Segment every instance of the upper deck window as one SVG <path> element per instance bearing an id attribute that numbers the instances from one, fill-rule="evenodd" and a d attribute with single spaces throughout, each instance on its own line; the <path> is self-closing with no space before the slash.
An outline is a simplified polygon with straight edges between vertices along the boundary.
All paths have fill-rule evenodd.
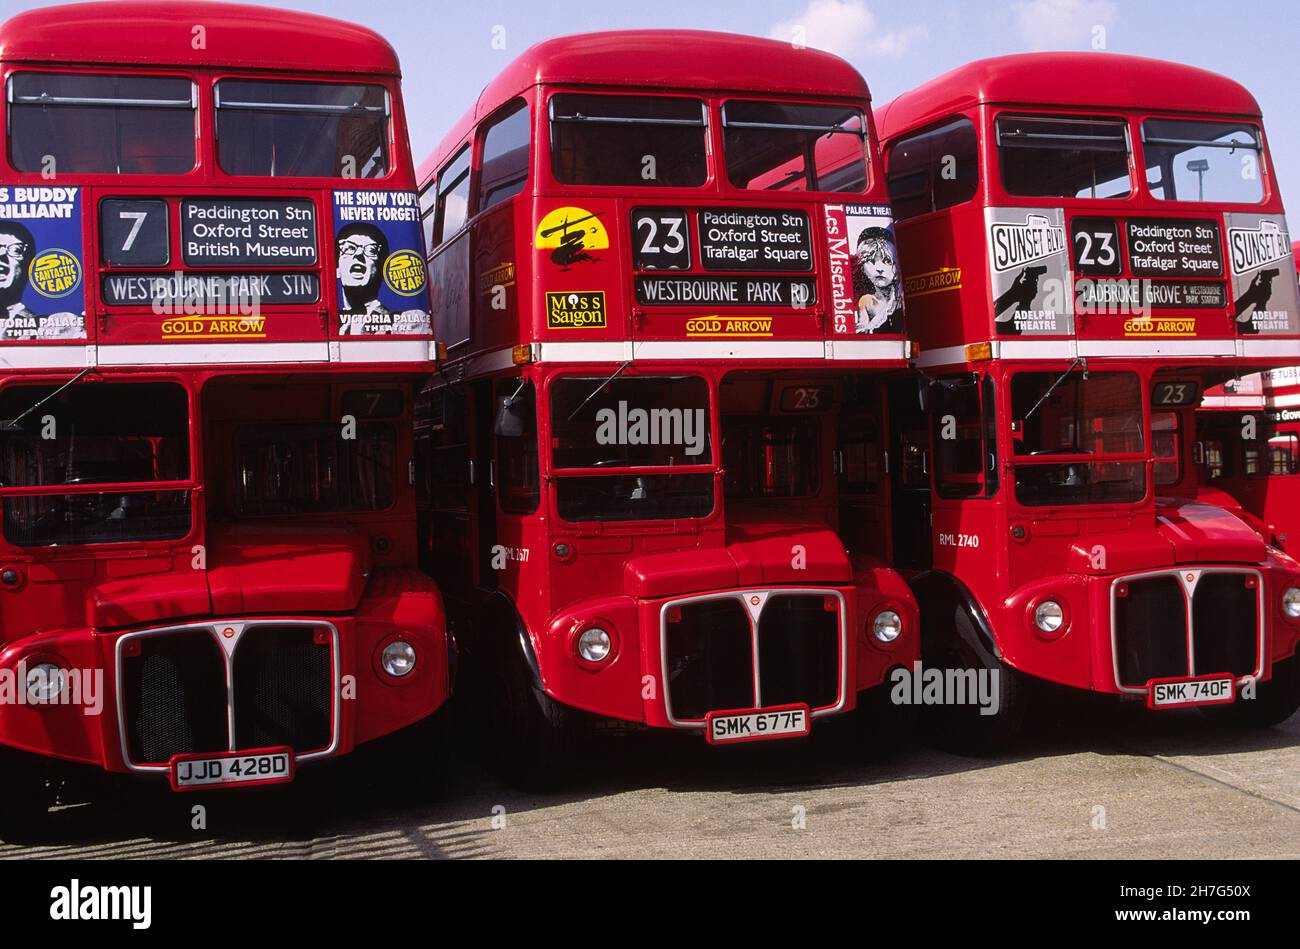
<path id="1" fill-rule="evenodd" d="M 1003 185 L 1009 194 L 1020 196 L 1107 199 L 1128 197 L 1132 189 L 1129 167 L 1129 140 L 1126 122 L 1121 119 L 1002 115 L 996 121 L 998 151 Z"/>
<path id="2" fill-rule="evenodd" d="M 888 162 L 887 185 L 896 218 L 904 219 L 964 203 L 974 197 L 978 186 L 978 143 L 974 125 L 968 118 L 960 118 L 897 141 L 890 146 Z"/>
<path id="3" fill-rule="evenodd" d="M 430 250 L 457 232 L 468 218 L 470 190 L 471 148 L 466 144 L 447 165 L 438 173 L 435 191 L 436 197 L 432 208 L 433 224 L 426 236 Z"/>
<path id="4" fill-rule="evenodd" d="M 562 184 L 661 187 L 697 187 L 707 181 L 706 112 L 703 101 L 688 98 L 649 96 L 567 94 L 555 94 L 550 101 L 552 167 L 556 179 Z"/>
<path id="5" fill-rule="evenodd" d="M 183 174 L 195 166 L 197 98 L 192 80 L 182 77 L 73 73 L 24 72 L 13 74 L 8 83 L 10 161 L 17 171 L 64 174 Z"/>
<path id="6" fill-rule="evenodd" d="M 512 110 L 491 120 L 483 134 L 481 166 L 476 213 L 521 193 L 528 178 L 531 132 L 530 113 L 526 103 L 519 102 Z"/>
<path id="7" fill-rule="evenodd" d="M 1148 186 L 1153 196 L 1159 200 L 1230 203 L 1257 203 L 1263 199 L 1263 184 L 1260 169 L 1262 150 L 1259 128 L 1245 123 L 1160 119 L 1148 119 L 1142 123 L 1142 136 Z"/>
<path id="8" fill-rule="evenodd" d="M 849 106 L 753 101 L 729 101 L 723 107 L 722 116 L 727 174 L 732 185 L 749 190 L 863 192 L 867 183 L 866 150 L 867 126 L 861 109 Z"/>
<path id="9" fill-rule="evenodd" d="M 225 79 L 216 85 L 216 129 L 219 165 L 228 175 L 278 177 L 381 178 L 389 171 L 388 138 L 389 102 L 386 90 L 380 85 L 345 84 Z"/>

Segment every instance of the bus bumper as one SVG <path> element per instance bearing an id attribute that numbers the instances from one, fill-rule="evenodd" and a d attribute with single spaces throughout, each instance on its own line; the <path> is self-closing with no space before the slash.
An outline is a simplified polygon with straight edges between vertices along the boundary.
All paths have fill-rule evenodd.
<path id="1" fill-rule="evenodd" d="M 39 634 L 6 644 L 0 655 L 0 743 L 36 754 L 91 765 L 110 771 L 168 776 L 173 756 L 277 747 L 291 749 L 295 765 L 345 754 L 360 744 L 429 717 L 447 699 L 449 654 L 441 601 L 435 597 L 369 597 L 356 615 L 347 617 L 284 616 L 205 620 L 123 631 L 68 630 Z M 399 639 L 414 647 L 417 662 L 408 674 L 396 679 L 382 670 L 379 658 L 385 646 Z M 52 674 L 51 666 L 63 670 L 62 690 L 41 702 L 26 686 Z"/>
<path id="2" fill-rule="evenodd" d="M 1154 681 L 1231 676 L 1237 684 L 1270 679 L 1273 665 L 1295 654 L 1300 633 L 1300 620 L 1287 615 L 1282 606 L 1283 592 L 1300 581 L 1292 564 L 1273 560 L 1263 565 L 1199 564 L 1089 577 L 1076 576 L 1030 585 L 1008 600 L 1000 620 L 1009 634 L 998 636 L 1004 659 L 1018 670 L 1059 684 L 1109 694 L 1150 698 Z M 1054 634 L 1045 634 L 1033 624 L 1036 606 L 1049 598 L 1064 606 L 1068 625 Z"/>
<path id="3" fill-rule="evenodd" d="M 854 710 L 859 692 L 883 684 L 891 667 L 909 666 L 919 655 L 919 617 L 906 585 L 900 578 L 896 588 L 826 585 L 727 589 L 666 598 L 613 597 L 585 603 L 557 617 L 536 646 L 546 692 L 558 701 L 604 717 L 664 728 L 703 732 L 709 713 L 806 706 L 813 720 Z M 601 664 L 584 661 L 577 648 L 583 631 L 595 627 L 608 631 L 615 643 L 611 656 Z M 887 645 L 871 637 L 871 622 L 884 609 L 895 611 L 902 620 L 903 634 Z"/>

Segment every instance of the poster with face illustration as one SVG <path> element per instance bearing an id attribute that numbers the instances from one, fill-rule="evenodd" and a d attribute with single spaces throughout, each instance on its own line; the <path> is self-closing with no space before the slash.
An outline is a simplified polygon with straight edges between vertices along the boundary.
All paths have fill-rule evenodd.
<path id="1" fill-rule="evenodd" d="M 409 192 L 368 190 L 334 191 L 334 230 L 338 304 L 338 335 L 348 336 L 430 335 L 431 325 L 427 278 L 417 196 Z"/>
<path id="2" fill-rule="evenodd" d="M 833 324 L 836 334 L 894 334 L 903 332 L 904 300 L 891 210 L 887 205 L 827 205 L 824 210 L 824 222 L 830 257 L 830 273 L 833 296 Z"/>
<path id="3" fill-rule="evenodd" d="M 19 186 L 0 188 L 0 341 L 85 340 L 86 335 L 80 189 L 71 187 Z"/>

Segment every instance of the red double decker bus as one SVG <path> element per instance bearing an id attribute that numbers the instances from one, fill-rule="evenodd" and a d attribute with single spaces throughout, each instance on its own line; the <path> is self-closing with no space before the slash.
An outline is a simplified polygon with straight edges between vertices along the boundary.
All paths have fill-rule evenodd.
<path id="1" fill-rule="evenodd" d="M 449 653 L 440 594 L 418 565 L 411 422 L 415 391 L 434 364 L 425 268 L 395 53 L 381 37 L 350 24 L 315 16 L 234 4 L 121 2 L 48 7 L 17 16 L 0 27 L 5 144 L 0 192 L 0 506 L 0 740 L 6 752 L 4 814 L 44 813 L 49 776 L 86 773 L 59 763 L 168 779 L 177 790 L 290 780 L 299 764 L 346 754 L 362 743 L 429 718 L 449 693 Z"/>
<path id="2" fill-rule="evenodd" d="M 916 607 L 906 585 L 892 569 L 885 487 L 883 373 L 905 370 L 908 351 L 892 225 L 875 153 L 867 86 L 856 72 L 839 58 L 762 39 L 700 32 L 632 31 L 564 37 L 534 45 L 495 79 L 419 172 L 436 326 L 449 360 L 427 392 L 417 443 L 427 449 L 429 557 L 465 651 L 467 681 L 478 682 L 476 710 L 512 779 L 535 783 L 559 778 L 590 724 L 678 729 L 718 743 L 806 734 L 820 719 L 858 710 L 864 738 L 887 741 L 900 731 L 885 675 L 917 655 Z"/>
<path id="3" fill-rule="evenodd" d="M 1286 226 L 1256 102 L 1240 84 L 1182 65 L 1116 55 L 1034 54 L 975 61 L 901 96 L 877 114 L 907 281 L 910 327 L 918 343 L 930 414 L 899 415 L 897 450 L 927 453 L 929 475 L 912 485 L 896 470 L 895 523 L 915 530 L 914 568 L 927 660 L 997 672 L 1002 697 L 997 715 L 967 718 L 959 733 L 972 749 L 1003 746 L 1024 714 L 1026 687 L 1041 680 L 1091 692 L 1139 698 L 1158 708 L 1204 703 L 1207 713 L 1245 724 L 1266 725 L 1287 718 L 1300 703 L 1300 587 L 1296 565 L 1240 518 L 1203 495 L 1192 453 L 1195 409 L 1205 389 L 1249 372 L 1296 362 L 1300 325 Z"/>

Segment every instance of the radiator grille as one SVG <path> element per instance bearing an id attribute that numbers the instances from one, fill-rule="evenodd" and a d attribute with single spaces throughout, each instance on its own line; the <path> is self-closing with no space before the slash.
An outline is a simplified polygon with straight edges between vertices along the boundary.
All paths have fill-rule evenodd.
<path id="1" fill-rule="evenodd" d="M 316 631 L 309 627 L 262 627 L 250 632 L 236 651 L 233 659 L 234 717 L 237 749 L 287 745 L 299 753 L 327 747 L 330 740 L 332 691 L 330 677 L 331 656 L 328 642 L 316 642 Z"/>
<path id="2" fill-rule="evenodd" d="M 237 750 L 285 745 L 300 753 L 326 750 L 332 743 L 334 724 L 333 630 L 326 626 L 265 623 L 248 625 L 237 640 L 227 675 L 227 658 L 214 629 L 206 626 L 146 633 L 124 639 L 120 662 L 122 748 L 131 766 L 164 767 L 173 755 Z M 233 717 L 234 741 L 229 732 Z"/>
<path id="3" fill-rule="evenodd" d="M 814 595 L 773 595 L 764 607 L 759 624 L 761 694 L 764 705 L 771 706 L 804 703 L 813 708 L 835 705 L 839 691 L 839 615 L 837 598 Z"/>
<path id="4" fill-rule="evenodd" d="M 1257 586 L 1252 576 L 1229 573 L 1214 573 L 1202 576 L 1193 594 L 1193 620 L 1195 665 L 1198 673 L 1230 672 L 1238 676 L 1251 674 L 1256 667 L 1259 624 Z"/>
<path id="5" fill-rule="evenodd" d="M 703 719 L 708 711 L 753 707 L 755 703 L 751 625 L 744 607 L 735 597 L 687 603 L 675 608 L 680 618 L 667 623 L 666 650 L 669 698 L 674 717 L 685 720 Z"/>
<path id="6" fill-rule="evenodd" d="M 1256 671 L 1260 658 L 1259 578 L 1253 573 L 1217 570 L 1184 571 L 1195 576 L 1190 604 L 1185 586 L 1175 572 L 1118 580 L 1113 588 L 1116 666 L 1120 686 L 1135 690 L 1144 690 L 1150 680 L 1228 672 L 1241 677 Z M 1192 634 L 1188 637 L 1189 616 Z"/>
<path id="7" fill-rule="evenodd" d="M 206 629 L 196 629 L 139 638 L 139 654 L 124 656 L 121 680 L 124 697 L 126 743 L 130 760 L 139 763 L 166 763 L 173 755 L 201 752 L 224 751 L 228 749 L 225 668 L 222 650 Z"/>
<path id="8" fill-rule="evenodd" d="M 806 703 L 811 710 L 834 707 L 841 699 L 842 665 L 841 599 L 831 592 L 759 592 L 765 597 L 756 627 L 742 597 L 756 594 L 742 593 L 665 605 L 664 644 L 668 706 L 675 721 L 702 721 L 709 712 Z"/>

